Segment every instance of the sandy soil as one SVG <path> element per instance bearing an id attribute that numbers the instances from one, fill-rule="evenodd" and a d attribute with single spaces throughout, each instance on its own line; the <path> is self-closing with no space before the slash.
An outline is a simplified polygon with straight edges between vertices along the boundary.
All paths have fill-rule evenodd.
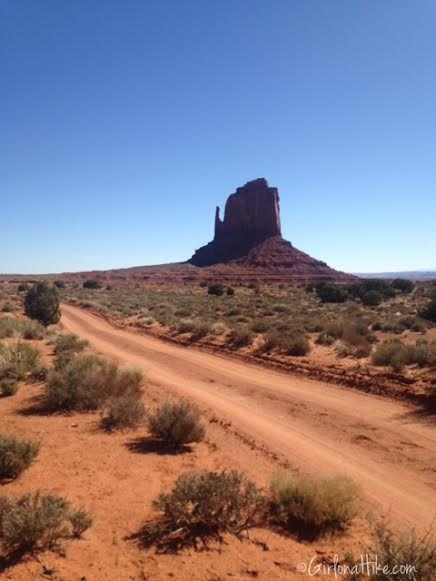
<path id="1" fill-rule="evenodd" d="M 395 518 L 418 527 L 428 526 L 436 515 L 436 429 L 413 414 L 413 409 L 403 404 L 329 385 L 230 360 L 219 356 L 162 342 L 153 338 L 114 328 L 109 323 L 94 315 L 75 307 L 63 305 L 63 324 L 66 329 L 88 339 L 97 350 L 108 356 L 143 369 L 153 384 L 169 387 L 214 411 L 219 418 L 231 423 L 234 430 L 253 441 L 254 445 L 267 448 L 274 456 L 308 472 L 348 474 L 363 485 L 367 496 Z"/>
<path id="2" fill-rule="evenodd" d="M 143 399 L 148 407 L 177 396 L 193 399 L 203 410 L 207 428 L 207 438 L 188 453 L 175 456 L 149 445 L 145 428 L 119 434 L 107 434 L 98 429 L 98 414 L 81 414 L 46 416 L 38 412 L 38 398 L 42 385 L 23 384 L 15 397 L 0 399 L 1 431 L 42 442 L 39 460 L 16 481 L 1 487 L 0 494 L 19 494 L 32 490 L 56 491 L 68 497 L 75 505 L 88 507 L 95 523 L 82 540 L 68 544 L 66 558 L 50 552 L 0 571 L 0 579 L 88 581 L 139 579 L 215 580 L 256 578 L 270 580 L 313 578 L 298 572 L 299 562 L 307 563 L 314 557 L 331 561 L 336 553 L 342 558 L 349 552 L 359 555 L 369 539 L 365 515 L 368 510 L 390 512 L 392 519 L 425 528 L 434 517 L 436 502 L 435 478 L 436 440 L 434 427 L 420 420 L 407 406 L 343 388 L 299 378 L 189 348 L 180 347 L 129 331 L 117 329 L 102 319 L 81 309 L 64 305 L 62 323 L 65 329 L 88 339 L 94 349 L 109 357 L 144 370 L 148 379 Z M 266 485 L 271 474 L 284 465 L 316 473 L 348 473 L 361 483 L 371 503 L 345 535 L 308 542 L 264 529 L 250 532 L 250 541 L 226 537 L 224 545 L 212 544 L 209 551 L 185 550 L 178 554 L 156 554 L 155 548 L 143 549 L 130 537 L 153 515 L 152 501 L 163 490 L 168 490 L 179 475 L 187 470 L 236 468 L 244 471 L 259 485 Z"/>

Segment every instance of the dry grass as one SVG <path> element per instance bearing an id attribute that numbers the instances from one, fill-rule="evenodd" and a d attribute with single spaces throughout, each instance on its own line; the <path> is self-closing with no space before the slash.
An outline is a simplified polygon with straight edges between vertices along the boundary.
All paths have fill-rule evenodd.
<path id="1" fill-rule="evenodd" d="M 358 514 L 360 506 L 360 494 L 359 487 L 351 480 L 342 476 L 320 479 L 295 474 L 288 472 L 282 472 L 274 477 L 271 483 L 270 490 L 272 513 L 275 520 L 286 527 L 304 529 L 313 534 L 320 534 L 330 531 L 337 531 L 344 530 Z"/>

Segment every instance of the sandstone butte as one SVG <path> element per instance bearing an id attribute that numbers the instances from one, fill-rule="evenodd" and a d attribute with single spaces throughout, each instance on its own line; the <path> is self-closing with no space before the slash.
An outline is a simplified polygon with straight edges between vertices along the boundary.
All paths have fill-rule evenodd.
<path id="1" fill-rule="evenodd" d="M 269 187 L 267 180 L 262 177 L 245 184 L 227 198 L 223 221 L 220 217 L 220 208 L 216 207 L 214 240 L 196 251 L 189 262 L 197 267 L 209 267 L 222 264 L 228 267 L 254 269 L 282 274 L 285 278 L 292 277 L 296 279 L 338 280 L 351 279 L 350 275 L 332 269 L 324 262 L 317 260 L 297 249 L 288 241 L 284 240 L 281 233 L 280 200 L 278 189 L 274 187 Z"/>

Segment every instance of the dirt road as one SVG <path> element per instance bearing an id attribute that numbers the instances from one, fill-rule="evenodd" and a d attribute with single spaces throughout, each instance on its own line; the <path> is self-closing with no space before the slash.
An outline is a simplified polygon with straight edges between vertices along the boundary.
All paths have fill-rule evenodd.
<path id="1" fill-rule="evenodd" d="M 162 387 L 169 396 L 180 395 L 191 399 L 228 424 L 230 429 L 303 471 L 321 474 L 343 473 L 350 476 L 362 485 L 366 496 L 377 509 L 390 513 L 392 519 L 408 523 L 420 529 L 428 527 L 436 515 L 436 427 L 419 418 L 406 405 L 332 385 L 296 377 L 198 350 L 174 345 L 132 331 L 120 330 L 99 317 L 77 307 L 62 305 L 62 325 L 68 331 L 87 339 L 97 351 L 122 363 L 141 368 L 151 382 Z"/>

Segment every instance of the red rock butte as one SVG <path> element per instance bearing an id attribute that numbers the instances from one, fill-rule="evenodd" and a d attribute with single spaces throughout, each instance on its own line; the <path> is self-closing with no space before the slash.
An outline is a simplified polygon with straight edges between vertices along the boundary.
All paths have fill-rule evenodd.
<path id="1" fill-rule="evenodd" d="M 281 233 L 280 208 L 280 199 L 278 189 L 274 187 L 269 187 L 267 180 L 262 177 L 245 184 L 228 197 L 225 208 L 224 219 L 220 220 L 220 210 L 217 206 L 215 218 L 215 233 L 213 241 L 197 250 L 189 261 L 193 265 L 200 267 L 208 267 L 221 264 L 235 267 L 273 271 L 297 279 L 351 279 L 350 275 L 332 269 L 324 262 L 314 259 L 307 254 L 293 247 L 291 243 L 283 239 Z"/>

